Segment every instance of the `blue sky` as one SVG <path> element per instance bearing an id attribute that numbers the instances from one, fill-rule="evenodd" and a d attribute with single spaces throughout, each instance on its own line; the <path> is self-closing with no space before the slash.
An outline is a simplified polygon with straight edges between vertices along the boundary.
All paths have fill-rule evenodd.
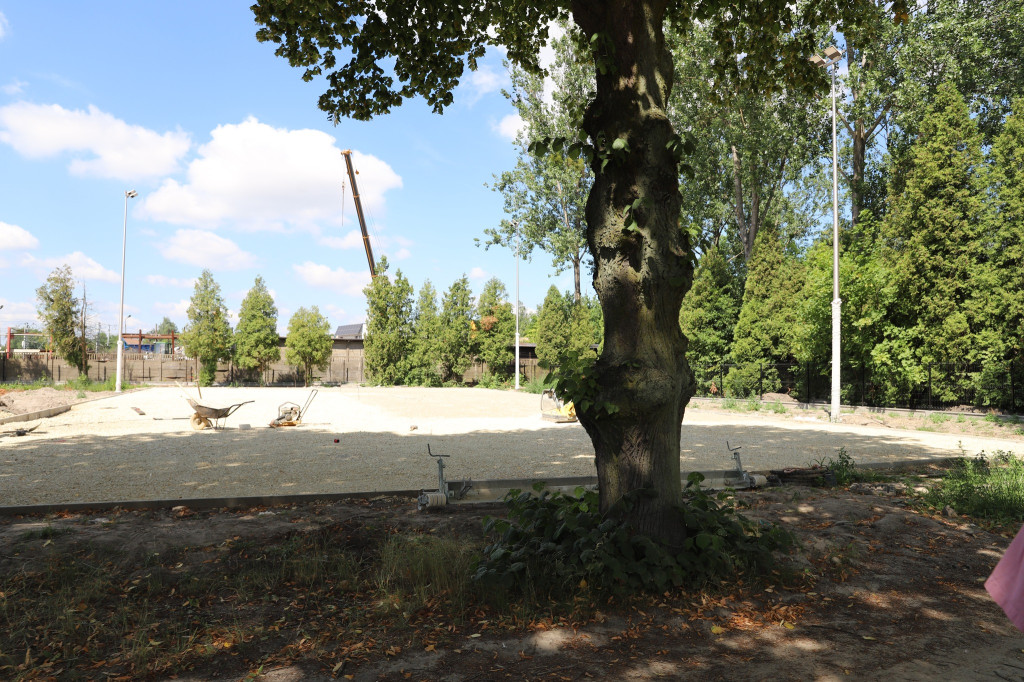
<path id="1" fill-rule="evenodd" d="M 440 293 L 466 273 L 476 294 L 495 275 L 513 292 L 515 265 L 510 249 L 476 247 L 474 240 L 503 218 L 501 196 L 485 186 L 495 174 L 514 166 L 514 110 L 499 91 L 508 82 L 499 51 L 492 52 L 458 88 L 454 104 L 440 117 L 418 100 L 370 122 L 344 121 L 335 128 L 315 106 L 322 84 L 302 82 L 301 73 L 273 54 L 273 45 L 257 43 L 248 1 L 156 3 L 0 0 L 0 306 L 0 328 L 35 321 L 35 291 L 54 268 L 67 262 L 86 288 L 94 323 L 117 329 L 125 190 L 136 189 L 140 196 L 129 201 L 124 310 L 130 329 L 148 329 L 166 316 L 184 327 L 193 280 L 206 267 L 212 271 L 233 316 L 258 274 L 276 296 L 281 331 L 298 307 L 317 305 L 333 326 L 364 320 L 368 271 L 340 150 L 352 149 L 374 249 L 406 274 L 416 290 L 429 278 Z M 550 285 L 571 289 L 571 271 L 554 278 L 549 257 L 539 253 L 520 269 L 520 300 L 535 309 Z"/>

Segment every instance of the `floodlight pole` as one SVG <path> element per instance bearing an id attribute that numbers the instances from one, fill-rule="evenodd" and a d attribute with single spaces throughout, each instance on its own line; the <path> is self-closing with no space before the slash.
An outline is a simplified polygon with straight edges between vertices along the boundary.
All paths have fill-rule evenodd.
<path id="1" fill-rule="evenodd" d="M 515 315 L 516 322 L 515 343 L 515 374 L 514 387 L 517 392 L 520 388 L 520 313 L 519 290 L 519 269 L 520 247 L 520 235 L 518 222 L 515 223 L 516 235 L 516 252 L 515 303 L 516 308 Z"/>
<path id="2" fill-rule="evenodd" d="M 839 251 L 840 247 L 839 230 L 837 130 L 836 79 L 839 57 L 832 62 L 832 121 L 833 155 L 833 291 L 832 312 L 832 364 L 830 421 L 838 424 L 841 420 L 840 394 L 841 352 L 841 300 L 839 290 Z"/>
<path id="3" fill-rule="evenodd" d="M 124 193 L 125 198 L 122 249 L 122 265 L 120 298 L 119 321 L 119 329 L 116 366 L 116 379 L 115 392 L 118 393 L 122 392 L 123 361 L 124 301 L 125 264 L 126 242 L 126 230 L 127 220 L 128 200 L 137 196 L 136 190 L 129 190 Z"/>
<path id="4" fill-rule="evenodd" d="M 824 50 L 825 58 L 815 54 L 809 60 L 817 66 L 825 68 L 832 67 L 831 80 L 832 128 L 833 182 L 833 290 L 832 311 L 832 357 L 830 422 L 839 423 L 841 416 L 840 397 L 841 379 L 840 375 L 841 359 L 841 300 L 839 292 L 839 245 L 838 169 L 836 84 L 836 71 L 844 53 L 834 46 L 829 46 Z"/>

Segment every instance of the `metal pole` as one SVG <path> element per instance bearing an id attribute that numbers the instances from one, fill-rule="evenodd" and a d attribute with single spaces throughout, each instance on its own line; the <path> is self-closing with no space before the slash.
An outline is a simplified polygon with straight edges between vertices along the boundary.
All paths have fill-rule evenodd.
<path id="1" fill-rule="evenodd" d="M 517 391 L 520 389 L 520 314 L 519 289 L 519 269 L 520 239 L 518 222 L 516 222 L 516 271 L 515 298 L 516 311 L 515 352 L 515 375 L 514 386 Z"/>
<path id="2" fill-rule="evenodd" d="M 837 126 L 836 91 L 836 72 L 838 65 L 838 59 L 833 63 L 832 76 L 832 116 L 833 156 L 833 289 L 834 296 L 832 303 L 832 371 L 831 402 L 830 420 L 834 423 L 840 422 L 840 373 L 841 351 L 840 337 L 841 329 L 841 301 L 839 291 L 839 242 L 838 183 Z"/>
<path id="3" fill-rule="evenodd" d="M 122 253 L 122 265 L 120 299 L 119 316 L 119 330 L 117 351 L 116 366 L 115 392 L 120 393 L 122 389 L 123 357 L 123 321 L 125 266 L 126 238 L 127 211 L 128 207 L 128 199 L 137 195 L 134 189 L 124 192 L 125 197 L 123 230 Z"/>

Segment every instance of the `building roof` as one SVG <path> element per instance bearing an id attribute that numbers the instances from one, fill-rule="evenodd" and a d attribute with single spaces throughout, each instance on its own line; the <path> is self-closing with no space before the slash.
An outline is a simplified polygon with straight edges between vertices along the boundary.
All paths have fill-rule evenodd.
<path id="1" fill-rule="evenodd" d="M 362 340 L 364 333 L 363 329 L 364 325 L 361 323 L 354 323 L 356 324 L 339 325 L 336 330 L 334 336 L 335 339 L 355 340 Z"/>

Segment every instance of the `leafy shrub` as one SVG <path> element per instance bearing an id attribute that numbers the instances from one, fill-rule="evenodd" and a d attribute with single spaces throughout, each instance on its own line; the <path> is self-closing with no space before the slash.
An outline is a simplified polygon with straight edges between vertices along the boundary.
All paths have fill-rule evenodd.
<path id="1" fill-rule="evenodd" d="M 484 372 L 477 382 L 476 386 L 480 388 L 499 389 L 508 388 L 509 384 L 508 381 L 489 372 Z"/>
<path id="2" fill-rule="evenodd" d="M 527 382 L 521 384 L 521 390 L 529 393 L 540 394 L 545 390 L 552 387 L 554 384 L 554 379 L 553 375 L 549 373 L 542 377 L 537 377 Z"/>
<path id="3" fill-rule="evenodd" d="M 554 596 L 579 588 L 611 593 L 643 591 L 662 592 L 671 587 L 713 584 L 744 570 L 765 570 L 773 565 L 773 551 L 787 547 L 793 541 L 790 535 L 778 527 L 757 525 L 738 514 L 727 492 L 712 496 L 699 487 L 704 475 L 691 473 L 678 514 L 689 533 L 681 550 L 669 548 L 633 531 L 621 518 L 644 492 L 639 490 L 616 503 L 607 514 L 600 514 L 598 493 L 577 487 L 574 496 L 544 491 L 542 482 L 533 486 L 538 496 L 516 490 L 510 491 L 505 499 L 509 519 L 487 518 L 484 529 L 497 539 L 485 548 L 474 578 L 482 582 L 492 581 L 504 587 Z"/>
<path id="4" fill-rule="evenodd" d="M 997 451 L 991 460 L 987 459 L 983 452 L 973 458 L 959 457 L 940 485 L 932 489 L 925 498 L 928 502 L 939 508 L 949 506 L 959 513 L 999 521 L 1024 521 L 1024 463 L 1010 452 Z"/>
<path id="5" fill-rule="evenodd" d="M 836 458 L 823 458 L 817 461 L 818 466 L 829 469 L 834 475 L 836 485 L 845 486 L 855 481 L 860 477 L 856 469 L 856 464 L 852 457 L 847 453 L 845 447 L 840 447 L 839 451 Z"/>

